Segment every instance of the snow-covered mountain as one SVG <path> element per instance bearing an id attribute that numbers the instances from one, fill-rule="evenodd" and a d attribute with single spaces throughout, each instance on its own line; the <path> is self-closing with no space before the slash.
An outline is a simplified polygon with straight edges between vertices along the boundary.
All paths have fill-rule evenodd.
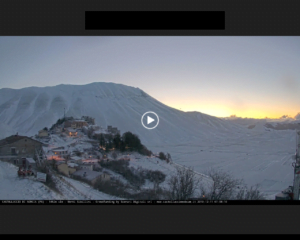
<path id="1" fill-rule="evenodd" d="M 217 134 L 223 134 L 229 131 L 243 131 L 243 128 L 239 125 L 197 112 L 192 112 L 186 113 L 167 106 L 156 100 L 140 89 L 119 84 L 98 82 L 86 85 L 60 85 L 52 87 L 32 87 L 20 89 L 0 89 L 0 121 L 21 134 L 32 136 L 45 127 L 51 127 L 58 119 L 63 117 L 65 111 L 66 116 L 80 117 L 83 116 L 90 116 L 95 118 L 97 124 L 104 127 L 111 125 L 119 128 L 122 132 L 131 131 L 139 135 L 143 143 L 163 143 L 188 141 L 192 137 L 205 137 Z M 141 116 L 148 111 L 153 111 L 157 113 L 160 119 L 160 123 L 156 129 L 151 131 L 144 128 L 141 124 Z"/>
<path id="2" fill-rule="evenodd" d="M 14 130 L 8 125 L 2 122 L 0 122 L 0 139 L 2 139 L 17 133 L 15 130 Z"/>
<path id="3" fill-rule="evenodd" d="M 104 127 L 111 125 L 120 129 L 122 134 L 126 131 L 131 131 L 139 136 L 143 144 L 153 152 L 161 151 L 170 153 L 174 162 L 183 165 L 193 167 L 195 171 L 202 173 L 211 168 L 221 169 L 232 173 L 234 177 L 244 179 L 245 183 L 251 185 L 260 184 L 262 191 L 272 198 L 277 193 L 293 183 L 293 169 L 292 165 L 296 147 L 295 136 L 295 130 L 285 130 L 279 131 L 265 127 L 265 121 L 231 121 L 214 117 L 197 112 L 183 112 L 167 106 L 150 96 L 140 89 L 119 84 L 98 82 L 86 85 L 62 85 L 41 88 L 35 87 L 20 89 L 0 89 L 0 128 L 0 132 L 8 134 L 16 132 L 30 136 L 35 134 L 44 127 L 51 127 L 58 119 L 63 117 L 65 108 L 66 115 L 75 117 L 88 116 L 94 117 L 97 125 Z M 149 110 L 157 113 L 160 119 L 158 127 L 152 130 L 145 129 L 141 123 L 141 116 Z"/>

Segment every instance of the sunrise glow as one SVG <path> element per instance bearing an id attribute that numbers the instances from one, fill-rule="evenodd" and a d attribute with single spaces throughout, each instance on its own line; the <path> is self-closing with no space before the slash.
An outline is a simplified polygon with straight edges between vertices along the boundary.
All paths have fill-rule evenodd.
<path id="1" fill-rule="evenodd" d="M 172 37 L 41 37 L 0 37 L 0 49 L 3 59 L 9 59 L 0 65 L 1 78 L 0 83 L 2 88 L 21 88 L 33 86 L 41 87 L 68 84 L 83 85 L 94 82 L 109 82 L 118 83 L 141 89 L 165 105 L 184 111 L 197 111 L 217 117 L 227 117 L 231 115 L 250 118 L 279 118 L 284 115 L 295 116 L 300 110 L 299 94 L 300 90 L 300 73 L 299 69 L 300 55 L 300 37 Z M 11 66 L 12 61 L 17 71 L 12 71 Z"/>

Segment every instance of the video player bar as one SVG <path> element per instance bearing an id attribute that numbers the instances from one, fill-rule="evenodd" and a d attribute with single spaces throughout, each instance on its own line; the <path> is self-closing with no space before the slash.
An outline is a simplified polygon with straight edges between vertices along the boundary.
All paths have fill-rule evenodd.
<path id="1" fill-rule="evenodd" d="M 85 11 L 85 29 L 88 30 L 225 30 L 225 11 Z"/>
<path id="2" fill-rule="evenodd" d="M 180 201 L 160 200 L 1 200 L 0 205 L 300 205 L 300 201 L 296 201 L 264 200 L 217 200 L 219 201 L 213 200 L 184 200 Z"/>

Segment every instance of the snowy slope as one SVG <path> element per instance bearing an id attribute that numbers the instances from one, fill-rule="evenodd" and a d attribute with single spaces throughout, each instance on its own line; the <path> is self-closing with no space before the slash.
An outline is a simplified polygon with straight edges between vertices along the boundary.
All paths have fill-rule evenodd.
<path id="1" fill-rule="evenodd" d="M 9 163 L 0 161 L 0 200 L 29 200 L 38 199 L 42 200 L 51 199 L 61 199 L 59 195 L 52 191 L 48 188 L 42 183 L 27 179 L 19 178 L 17 174 L 18 167 L 15 166 Z"/>
<path id="2" fill-rule="evenodd" d="M 60 190 L 61 194 L 55 192 L 46 186 L 42 183 L 31 179 L 27 179 L 19 178 L 17 174 L 18 167 L 17 167 L 10 163 L 0 161 L 0 200 L 54 200 L 52 199 L 60 200 L 112 200 L 121 199 L 98 191 L 83 183 L 66 177 L 62 179 L 56 177 L 57 185 L 58 189 Z"/>
<path id="3" fill-rule="evenodd" d="M 223 134 L 229 131 L 235 130 L 242 131 L 244 130 L 241 126 L 213 117 L 200 113 L 193 112 L 187 113 L 174 109 L 163 104 L 153 98 L 138 88 L 129 87 L 121 84 L 107 83 L 102 82 L 85 85 L 60 85 L 53 87 L 47 87 L 41 88 L 33 87 L 16 90 L 8 89 L 0 89 L 0 121 L 17 130 L 19 134 L 34 135 L 41 129 L 45 127 L 49 127 L 64 115 L 64 107 L 66 111 L 66 116 L 80 117 L 86 115 L 94 117 L 98 125 L 105 127 L 109 124 L 119 128 L 122 132 L 127 131 L 131 131 L 139 135 L 142 141 L 146 144 L 168 143 L 170 141 L 180 142 L 190 140 L 191 136 L 203 138 L 208 137 L 212 134 Z M 160 123 L 154 131 L 150 131 L 142 127 L 141 122 L 141 116 L 147 111 L 154 111 L 160 116 Z"/>
<path id="4" fill-rule="evenodd" d="M 2 139 L 17 133 L 15 130 L 14 130 L 8 125 L 2 122 L 0 122 L 0 139 Z"/>

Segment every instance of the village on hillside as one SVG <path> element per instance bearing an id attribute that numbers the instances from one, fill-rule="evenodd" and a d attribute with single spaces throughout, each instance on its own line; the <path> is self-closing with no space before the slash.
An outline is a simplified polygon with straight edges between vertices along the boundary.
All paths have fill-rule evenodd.
<path id="1" fill-rule="evenodd" d="M 175 171 L 175 166 L 173 166 L 170 154 L 166 154 L 160 153 L 154 154 L 141 144 L 137 136 L 128 132 L 123 134 L 122 138 L 129 138 L 126 143 L 122 142 L 120 131 L 115 127 L 109 126 L 105 129 L 95 124 L 95 119 L 84 115 L 80 120 L 72 117 L 67 117 L 60 119 L 49 129 L 46 127 L 42 129 L 33 137 L 21 136 L 17 134 L 0 140 L 0 160 L 12 163 L 19 168 L 17 175 L 22 178 L 34 178 L 46 183 L 54 175 L 59 178 L 70 183 L 75 180 L 81 181 L 106 193 L 128 199 L 132 197 L 147 199 L 158 196 L 152 192 L 163 191 L 164 187 L 167 188 L 167 183 L 166 179 Z"/>
<path id="2" fill-rule="evenodd" d="M 246 200 L 265 199 L 264 195 L 259 191 L 257 186 L 247 188 L 240 179 L 235 179 L 229 174 L 222 172 L 211 172 L 207 175 L 196 171 L 183 165 L 173 162 L 170 153 L 153 153 L 142 144 L 138 136 L 130 132 L 121 133 L 117 127 L 109 126 L 105 128 L 97 125 L 94 118 L 83 116 L 79 119 L 72 117 L 65 117 L 56 121 L 49 129 L 46 127 L 38 131 L 37 135 L 30 137 L 16 134 L 0 140 L 0 162 L 1 166 L 0 177 L 6 180 L 1 186 L 7 189 L 5 197 L 9 198 L 10 194 L 14 195 L 14 190 L 10 193 L 10 189 L 18 189 L 24 178 L 31 182 L 24 183 L 29 191 L 32 182 L 33 189 L 38 189 L 34 195 L 39 195 L 40 189 L 33 181 L 43 184 L 51 192 L 54 199 L 65 199 L 74 198 L 94 200 L 101 199 L 154 200 L 168 200 L 172 199 L 189 200 L 199 200 L 216 199 L 214 193 L 218 192 L 217 198 Z M 230 191 L 222 192 L 227 181 L 231 181 Z M 31 197 L 26 190 L 22 190 L 21 199 Z M 43 199 L 50 195 L 41 194 Z M 14 179 L 12 184 L 10 179 Z"/>

